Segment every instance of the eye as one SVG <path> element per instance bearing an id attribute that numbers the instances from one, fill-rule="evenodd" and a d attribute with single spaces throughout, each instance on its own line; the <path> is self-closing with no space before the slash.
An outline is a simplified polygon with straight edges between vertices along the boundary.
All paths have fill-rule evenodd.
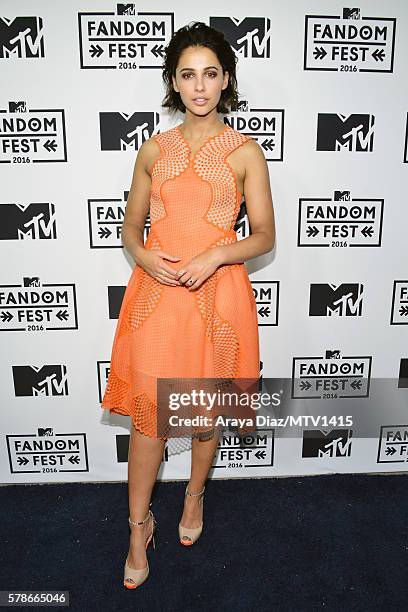
<path id="1" fill-rule="evenodd" d="M 182 77 L 183 79 L 188 77 L 190 76 L 194 76 L 193 73 L 183 73 Z M 207 74 L 211 76 L 211 78 L 213 78 L 217 77 L 217 73 L 215 72 L 208 72 Z"/>

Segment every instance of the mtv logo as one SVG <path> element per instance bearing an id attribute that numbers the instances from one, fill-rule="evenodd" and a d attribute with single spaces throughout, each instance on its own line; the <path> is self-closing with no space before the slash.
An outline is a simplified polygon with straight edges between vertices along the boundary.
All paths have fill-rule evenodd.
<path id="1" fill-rule="evenodd" d="M 126 289 L 126 286 L 108 286 L 108 291 L 109 319 L 118 319 L 122 303 Z"/>
<path id="2" fill-rule="evenodd" d="M 374 122 L 374 116 L 370 114 L 354 114 L 347 116 L 341 114 L 329 113 L 318 113 L 317 132 L 317 151 L 338 151 L 342 150 L 355 151 L 373 151 Z"/>
<path id="3" fill-rule="evenodd" d="M 249 112 L 249 105 L 247 100 L 239 100 L 236 106 L 236 108 L 235 110 L 239 112 Z"/>
<path id="4" fill-rule="evenodd" d="M 135 5 L 133 4 L 127 3 L 129 4 L 117 4 L 117 14 L 120 15 L 127 15 L 127 16 L 131 15 L 135 15 Z"/>
<path id="5" fill-rule="evenodd" d="M 37 58 L 44 57 L 43 22 L 42 18 L 35 16 L 25 17 L 17 17 L 10 19 L 4 17 L 0 17 L 0 58 L 16 57 L 21 58 Z"/>
<path id="6" fill-rule="evenodd" d="M 138 150 L 145 141 L 150 138 L 159 120 L 159 113 L 140 112 L 136 112 L 131 115 L 119 112 L 100 112 L 100 126 L 101 150 L 112 151 L 125 150 L 129 149 Z"/>
<path id="7" fill-rule="evenodd" d="M 343 8 L 343 19 L 360 19 L 361 15 L 361 12 L 359 8 Z"/>
<path id="8" fill-rule="evenodd" d="M 23 286 L 26 287 L 36 286 L 40 286 L 40 281 L 39 277 L 23 277 Z"/>
<path id="9" fill-rule="evenodd" d="M 48 436 L 52 436 L 53 434 L 53 429 L 52 427 L 48 427 L 46 428 L 38 428 L 38 436 L 41 437 Z"/>
<path id="10" fill-rule="evenodd" d="M 330 284 L 321 283 L 316 283 L 310 285 L 310 293 L 309 316 L 361 316 L 362 310 L 363 285 L 360 283 L 344 283 L 338 286 Z"/>
<path id="11" fill-rule="evenodd" d="M 19 112 L 27 112 L 27 108 L 26 103 L 25 101 L 20 101 L 16 102 L 10 101 L 8 105 L 9 107 L 9 111 L 10 113 Z"/>
<path id="12" fill-rule="evenodd" d="M 251 234 L 250 227 L 245 202 L 242 202 L 237 216 L 235 224 L 233 229 L 234 229 L 237 235 L 238 239 L 244 238 Z"/>
<path id="13" fill-rule="evenodd" d="M 343 191 L 335 190 L 334 193 L 333 201 L 350 201 L 350 191 Z"/>
<path id="14" fill-rule="evenodd" d="M 48 364 L 40 367 L 25 365 L 19 366 L 13 365 L 12 368 L 15 393 L 16 397 L 31 396 L 64 396 L 68 395 L 68 390 L 67 369 L 65 365 L 59 364 Z"/>
<path id="15" fill-rule="evenodd" d="M 400 363 L 398 382 L 398 388 L 408 388 L 408 358 L 401 358 Z"/>
<path id="16" fill-rule="evenodd" d="M 56 238 L 56 226 L 55 205 L 48 203 L 33 203 L 28 205 L 16 204 L 3 204 L 0 208 L 0 240 L 7 240 L 42 239 L 51 239 Z"/>
<path id="17" fill-rule="evenodd" d="M 328 359 L 340 359 L 341 355 L 341 353 L 339 349 L 337 349 L 331 350 L 329 349 L 325 351 L 325 358 Z"/>
<path id="18" fill-rule="evenodd" d="M 351 451 L 352 431 L 347 429 L 338 429 L 329 431 L 317 430 L 304 431 L 302 457 L 346 457 L 351 456 Z"/>
<path id="19" fill-rule="evenodd" d="M 246 17 L 243 19 L 232 17 L 210 16 L 210 20 L 209 25 L 214 28 L 223 32 L 225 37 L 231 45 L 235 51 L 244 57 L 255 58 L 269 58 L 271 45 L 271 20 L 266 17 Z"/>

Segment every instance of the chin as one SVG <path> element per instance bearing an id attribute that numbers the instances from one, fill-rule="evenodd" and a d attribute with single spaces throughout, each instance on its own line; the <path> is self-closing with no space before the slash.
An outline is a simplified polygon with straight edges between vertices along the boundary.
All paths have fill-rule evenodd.
<path id="1" fill-rule="evenodd" d="M 216 108 L 216 105 L 214 106 L 210 103 L 206 105 L 201 107 L 192 103 L 191 106 L 186 106 L 187 109 L 192 113 L 196 115 L 202 116 L 206 116 L 207 115 Z"/>

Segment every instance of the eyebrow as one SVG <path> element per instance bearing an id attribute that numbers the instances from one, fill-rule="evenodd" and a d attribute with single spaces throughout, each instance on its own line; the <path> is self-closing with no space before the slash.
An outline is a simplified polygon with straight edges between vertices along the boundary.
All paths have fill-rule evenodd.
<path id="1" fill-rule="evenodd" d="M 205 67 L 204 70 L 213 69 L 217 70 L 219 69 L 215 66 L 207 66 L 209 67 Z M 188 70 L 193 71 L 195 70 L 192 68 L 184 68 L 180 69 L 180 73 L 181 72 L 184 70 Z"/>

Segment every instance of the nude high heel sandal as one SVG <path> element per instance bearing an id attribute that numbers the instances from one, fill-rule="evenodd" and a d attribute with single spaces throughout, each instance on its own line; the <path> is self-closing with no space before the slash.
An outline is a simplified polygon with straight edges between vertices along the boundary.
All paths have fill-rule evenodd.
<path id="1" fill-rule="evenodd" d="M 180 522 L 178 527 L 180 543 L 185 546 L 190 546 L 196 542 L 200 536 L 203 528 L 203 521 L 200 526 L 196 528 L 191 528 L 183 527 Z M 188 483 L 185 492 L 185 496 L 189 495 L 194 497 L 199 496 L 198 502 L 200 503 L 203 509 L 203 504 L 205 487 L 198 493 L 193 494 L 188 492 Z M 189 539 L 182 539 L 187 538 Z"/>
<path id="2" fill-rule="evenodd" d="M 149 566 L 148 561 L 145 568 L 139 570 L 131 568 L 128 564 L 128 559 L 126 558 L 124 573 L 124 586 L 129 589 L 134 589 L 142 584 L 147 578 L 149 574 Z M 141 525 L 145 523 L 151 516 L 152 519 L 152 531 L 146 542 L 146 551 L 151 540 L 153 541 L 153 547 L 155 550 L 155 543 L 154 534 L 156 527 L 156 521 L 150 508 L 145 519 L 142 521 L 137 522 L 131 521 L 130 516 L 128 520 L 130 525 Z M 128 580 L 134 581 L 132 583 L 125 582 Z"/>

